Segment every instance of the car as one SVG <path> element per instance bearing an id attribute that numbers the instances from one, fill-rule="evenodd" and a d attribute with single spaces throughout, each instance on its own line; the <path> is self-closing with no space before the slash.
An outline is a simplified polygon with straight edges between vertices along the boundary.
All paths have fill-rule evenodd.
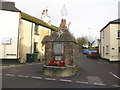
<path id="1" fill-rule="evenodd" d="M 83 49 L 83 54 L 85 54 L 89 53 L 89 49 Z"/>
<path id="2" fill-rule="evenodd" d="M 99 58 L 100 56 L 99 51 L 97 50 L 88 50 L 90 51 L 86 54 L 88 58 L 89 57 L 94 57 Z"/>

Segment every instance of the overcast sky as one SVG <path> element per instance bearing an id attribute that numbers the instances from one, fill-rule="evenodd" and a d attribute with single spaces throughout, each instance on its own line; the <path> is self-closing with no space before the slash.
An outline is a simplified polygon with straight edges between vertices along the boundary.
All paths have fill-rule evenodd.
<path id="1" fill-rule="evenodd" d="M 118 3 L 120 0 L 10 0 L 13 1 L 16 3 L 16 7 L 22 11 L 35 17 L 40 18 L 41 16 L 42 11 L 47 8 L 48 10 L 49 15 L 51 18 L 51 23 L 56 26 L 59 26 L 60 22 L 62 18 L 60 12 L 64 4 L 66 5 L 67 11 L 67 17 L 66 15 L 67 23 L 70 22 L 71 22 L 71 25 L 69 27 L 70 32 L 77 38 L 83 36 L 87 36 L 88 38 L 92 37 L 94 39 L 95 37 L 99 38 L 100 36 L 100 30 L 110 21 L 114 20 L 118 18 Z"/>

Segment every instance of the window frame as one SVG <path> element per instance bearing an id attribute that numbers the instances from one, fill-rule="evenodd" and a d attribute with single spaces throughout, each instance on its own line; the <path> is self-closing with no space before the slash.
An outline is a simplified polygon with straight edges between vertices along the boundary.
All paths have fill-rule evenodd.
<path id="1" fill-rule="evenodd" d="M 34 33 L 35 35 L 39 35 L 39 25 L 37 24 L 35 24 Z"/>

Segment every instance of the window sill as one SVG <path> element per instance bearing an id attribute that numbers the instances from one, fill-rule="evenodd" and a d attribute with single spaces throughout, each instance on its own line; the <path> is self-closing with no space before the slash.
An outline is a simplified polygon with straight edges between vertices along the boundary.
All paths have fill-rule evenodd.
<path id="1" fill-rule="evenodd" d="M 34 33 L 34 35 L 38 35 L 40 34 Z"/>

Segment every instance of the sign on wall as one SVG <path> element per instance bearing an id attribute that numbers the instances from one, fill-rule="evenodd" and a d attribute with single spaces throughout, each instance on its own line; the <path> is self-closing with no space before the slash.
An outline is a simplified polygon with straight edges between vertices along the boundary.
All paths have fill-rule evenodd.
<path id="1" fill-rule="evenodd" d="M 2 40 L 2 44 L 5 45 L 10 45 L 12 40 L 11 38 L 3 38 Z"/>

